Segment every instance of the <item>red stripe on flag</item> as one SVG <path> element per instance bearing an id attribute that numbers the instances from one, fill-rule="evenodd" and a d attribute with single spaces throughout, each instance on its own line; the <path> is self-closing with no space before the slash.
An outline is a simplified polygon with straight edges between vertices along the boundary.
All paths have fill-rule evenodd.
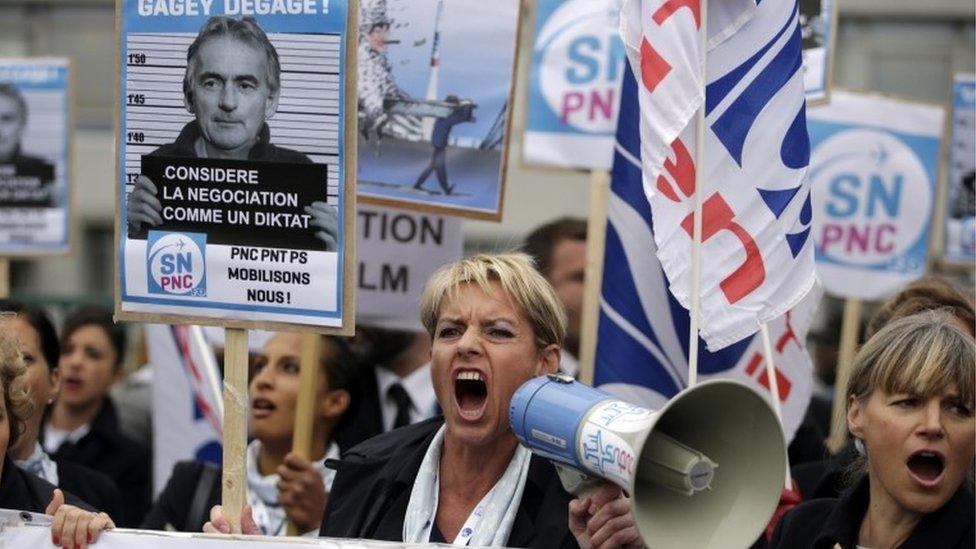
<path id="1" fill-rule="evenodd" d="M 667 75 L 672 69 L 671 65 L 654 49 L 645 38 L 641 45 L 641 79 L 644 86 L 649 92 L 653 92 L 656 87 Z"/>
<path id="2" fill-rule="evenodd" d="M 668 0 L 656 10 L 652 17 L 655 22 L 660 26 L 665 21 L 680 9 L 685 8 L 689 9 L 693 14 L 697 28 L 701 29 L 700 14 L 700 0 Z"/>
<path id="3" fill-rule="evenodd" d="M 748 231 L 734 221 L 735 213 L 719 193 L 715 193 L 703 203 L 702 236 L 700 241 L 705 242 L 720 231 L 727 230 L 733 233 L 742 244 L 746 257 L 743 263 L 730 275 L 722 280 L 720 286 L 730 304 L 734 304 L 751 293 L 761 285 L 765 278 L 765 267 L 758 245 Z M 693 225 L 694 213 L 686 215 L 681 225 L 689 236 L 693 235 Z"/>

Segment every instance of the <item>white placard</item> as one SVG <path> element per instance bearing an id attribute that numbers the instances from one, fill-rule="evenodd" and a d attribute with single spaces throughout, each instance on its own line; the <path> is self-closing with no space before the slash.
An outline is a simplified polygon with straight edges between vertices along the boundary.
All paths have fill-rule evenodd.
<path id="1" fill-rule="evenodd" d="M 425 283 L 438 267 L 461 258 L 463 241 L 460 219 L 443 216 L 360 204 L 357 211 L 358 263 L 356 272 L 357 294 L 357 320 L 360 324 L 390 329 L 417 331 L 422 330 L 419 318 L 419 299 Z"/>
<path id="2" fill-rule="evenodd" d="M 70 175 L 70 90 L 69 61 L 63 58 L 0 59 L 0 117 L 3 127 L 0 133 L 0 253 L 7 255 L 65 253 L 69 247 Z"/>
<path id="3" fill-rule="evenodd" d="M 881 299 L 924 274 L 928 252 L 930 227 L 935 195 L 944 113 L 943 107 L 915 103 L 881 96 L 835 91 L 828 106 L 811 109 L 808 113 L 808 127 L 812 149 L 809 175 L 812 187 L 814 230 L 818 273 L 827 291 L 841 297 L 875 300 Z"/>
<path id="4" fill-rule="evenodd" d="M 326 548 L 331 549 L 368 549 L 434 547 L 452 547 L 446 544 L 411 544 L 398 542 L 328 538 L 274 537 L 214 535 L 123 529 L 118 529 L 103 533 L 92 547 L 98 549 L 285 549 L 293 548 L 298 549 Z M 50 516 L 0 509 L 0 548 L 9 549 L 53 547 L 49 525 Z M 29 525 L 23 518 L 30 518 Z"/>
<path id="5" fill-rule="evenodd" d="M 117 317 L 128 320 L 161 320 L 253 328 L 279 322 L 352 331 L 352 296 L 346 294 L 354 256 L 352 229 L 354 175 L 345 153 L 356 131 L 352 112 L 347 112 L 347 76 L 352 67 L 348 26 L 349 2 L 309 0 L 285 10 L 238 2 L 192 4 L 178 10 L 172 4 L 125 0 L 120 3 L 118 157 L 118 279 Z"/>
<path id="6" fill-rule="evenodd" d="M 976 74 L 956 74 L 953 81 L 952 111 L 948 166 L 948 185 L 945 226 L 944 261 L 967 264 L 971 267 L 976 256 L 976 113 Z"/>

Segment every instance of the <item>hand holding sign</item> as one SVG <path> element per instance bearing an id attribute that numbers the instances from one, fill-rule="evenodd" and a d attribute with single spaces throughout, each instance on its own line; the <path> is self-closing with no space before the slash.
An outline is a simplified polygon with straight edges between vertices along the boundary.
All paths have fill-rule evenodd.
<path id="1" fill-rule="evenodd" d="M 317 229 L 314 235 L 326 244 L 326 251 L 332 252 L 337 250 L 337 240 L 338 214 L 335 207 L 320 201 L 316 201 L 305 207 L 304 210 L 311 218 L 309 224 L 313 229 Z"/>
<path id="2" fill-rule="evenodd" d="M 44 512 L 54 517 L 51 527 L 52 541 L 54 545 L 82 548 L 87 547 L 88 543 L 94 543 L 102 531 L 116 528 L 113 522 L 107 513 L 100 513 L 90 512 L 65 503 L 64 493 L 59 489 L 55 489 L 51 501 Z"/>
<path id="3" fill-rule="evenodd" d="M 280 479 L 277 485 L 279 502 L 283 507 L 288 518 L 298 529 L 300 533 L 308 532 L 316 529 L 320 526 L 325 509 L 328 495 L 325 489 L 322 478 L 311 461 L 293 452 L 287 455 L 283 463 L 277 469 Z"/>
<path id="4" fill-rule="evenodd" d="M 157 197 L 158 190 L 154 183 L 147 177 L 139 174 L 134 187 L 127 197 L 126 210 L 126 216 L 129 235 L 137 234 L 142 231 L 142 223 L 155 227 L 163 223 L 160 213 L 163 207 Z"/>

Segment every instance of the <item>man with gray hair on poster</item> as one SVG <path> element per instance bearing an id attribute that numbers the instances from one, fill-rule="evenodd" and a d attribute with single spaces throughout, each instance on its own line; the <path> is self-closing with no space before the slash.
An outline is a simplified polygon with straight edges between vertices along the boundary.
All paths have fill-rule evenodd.
<path id="1" fill-rule="evenodd" d="M 278 52 L 253 17 L 245 17 L 238 19 L 226 16 L 213 16 L 206 22 L 187 51 L 187 64 L 183 84 L 184 106 L 196 119 L 186 124 L 174 142 L 160 147 L 149 156 L 283 162 L 301 164 L 312 163 L 304 153 L 274 145 L 270 141 L 270 130 L 266 121 L 275 114 L 280 100 L 281 70 Z M 143 224 L 157 226 L 163 223 L 157 186 L 147 177 L 140 174 L 127 200 L 126 214 L 130 235 L 141 233 Z M 326 251 L 336 251 L 338 219 L 334 206 L 316 200 L 304 208 L 317 237 L 326 244 Z"/>

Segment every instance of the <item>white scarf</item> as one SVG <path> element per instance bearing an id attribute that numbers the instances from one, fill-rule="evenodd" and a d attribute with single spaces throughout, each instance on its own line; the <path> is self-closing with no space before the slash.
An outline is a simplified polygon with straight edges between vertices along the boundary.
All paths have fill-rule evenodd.
<path id="1" fill-rule="evenodd" d="M 59 482 L 58 472 L 56 463 L 51 460 L 48 454 L 44 452 L 43 448 L 39 442 L 35 442 L 35 446 L 32 454 L 23 460 L 15 460 L 15 464 L 22 469 L 46 480 L 53 485 L 57 486 Z"/>
<path id="2" fill-rule="evenodd" d="M 247 489 L 247 499 L 252 508 L 254 520 L 264 535 L 282 536 L 286 534 L 286 514 L 284 509 L 278 502 L 278 491 L 277 486 L 280 476 L 276 473 L 269 475 L 262 475 L 258 469 L 258 458 L 261 446 L 260 441 L 255 439 L 247 447 L 246 471 Z M 333 441 L 330 445 L 325 458 L 313 462 L 313 466 L 322 477 L 326 492 L 330 491 L 336 472 L 330 469 L 326 469 L 324 463 L 325 459 L 336 459 L 340 456 L 338 447 Z"/>
<path id="3" fill-rule="evenodd" d="M 504 546 L 509 537 L 525 486 L 531 454 L 525 447 L 518 445 L 514 455 L 502 477 L 482 499 L 465 522 L 453 543 L 457 545 L 488 546 Z M 439 488 L 439 467 L 446 426 L 442 426 L 435 435 L 423 459 L 412 489 L 404 521 L 403 532 L 403 541 L 407 543 L 429 543 L 437 512 Z"/>

